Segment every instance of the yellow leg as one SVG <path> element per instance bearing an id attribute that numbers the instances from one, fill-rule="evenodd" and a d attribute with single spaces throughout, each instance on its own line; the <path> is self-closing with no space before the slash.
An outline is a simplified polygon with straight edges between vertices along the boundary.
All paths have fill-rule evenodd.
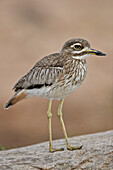
<path id="1" fill-rule="evenodd" d="M 50 152 L 61 151 L 65 150 L 62 148 L 58 149 L 54 149 L 52 146 L 52 132 L 51 123 L 52 113 L 51 112 L 52 100 L 50 100 L 48 110 L 47 112 L 49 124 L 49 141 L 50 139 L 49 148 Z"/>
<path id="2" fill-rule="evenodd" d="M 59 106 L 58 110 L 58 114 L 62 127 L 65 138 L 67 147 L 67 149 L 73 151 L 71 150 L 81 149 L 82 147 L 83 146 L 71 147 L 68 141 L 68 139 L 65 127 L 64 122 L 62 116 L 62 108 L 64 100 L 61 100 Z"/>

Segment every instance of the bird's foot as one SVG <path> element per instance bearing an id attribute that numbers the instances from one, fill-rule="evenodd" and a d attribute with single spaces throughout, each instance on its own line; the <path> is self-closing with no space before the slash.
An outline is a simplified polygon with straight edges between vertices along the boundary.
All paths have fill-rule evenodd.
<path id="1" fill-rule="evenodd" d="M 53 153 L 53 152 L 60 151 L 64 151 L 64 148 L 55 149 L 51 147 L 50 146 L 49 151 Z"/>
<path id="2" fill-rule="evenodd" d="M 70 145 L 66 147 L 68 148 L 67 149 L 71 151 L 76 150 L 78 150 L 82 148 L 82 146 L 71 147 Z"/>

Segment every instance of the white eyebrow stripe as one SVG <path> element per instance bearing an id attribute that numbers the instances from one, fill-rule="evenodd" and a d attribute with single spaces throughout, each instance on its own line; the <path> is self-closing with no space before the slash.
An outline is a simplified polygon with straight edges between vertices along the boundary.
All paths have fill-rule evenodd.
<path id="1" fill-rule="evenodd" d="M 77 50 L 71 52 L 74 54 L 78 54 L 84 51 L 88 50 L 88 47 L 85 48 L 80 51 L 75 51 Z"/>
<path id="2" fill-rule="evenodd" d="M 80 45 L 81 47 L 81 44 L 80 43 L 76 43 L 70 46 L 73 47 L 76 45 Z"/>

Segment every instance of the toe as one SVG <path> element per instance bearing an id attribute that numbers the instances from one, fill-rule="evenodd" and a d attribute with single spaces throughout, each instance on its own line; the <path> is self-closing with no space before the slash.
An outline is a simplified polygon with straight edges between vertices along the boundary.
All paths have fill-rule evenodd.
<path id="1" fill-rule="evenodd" d="M 78 146 L 74 147 L 68 146 L 67 149 L 71 151 L 76 150 L 78 150 L 82 148 L 82 146 Z"/>
<path id="2" fill-rule="evenodd" d="M 64 148 L 54 149 L 55 148 L 50 148 L 49 151 L 53 153 L 53 152 L 60 151 L 64 151 Z"/>

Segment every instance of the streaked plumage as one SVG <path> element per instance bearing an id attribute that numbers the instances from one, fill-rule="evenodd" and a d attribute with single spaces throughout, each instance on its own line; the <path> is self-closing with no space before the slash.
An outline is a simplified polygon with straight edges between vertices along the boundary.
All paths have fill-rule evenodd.
<path id="1" fill-rule="evenodd" d="M 72 39 L 68 41 L 67 41 L 64 45 L 59 53 L 52 54 L 43 58 L 43 59 L 36 63 L 34 67 L 23 77 L 18 81 L 14 87 L 15 95 L 5 104 L 5 108 L 7 108 L 13 105 L 19 101 L 26 98 L 34 96 L 39 96 L 43 97 L 48 98 L 51 100 L 53 99 L 57 99 L 63 101 L 64 98 L 71 93 L 81 85 L 86 76 L 87 70 L 87 66 L 86 59 L 89 55 L 93 54 L 98 55 L 105 55 L 105 54 L 96 50 L 91 49 L 89 44 L 88 41 L 81 39 Z M 62 104 L 61 103 L 60 109 L 62 108 Z M 63 121 L 62 119 L 61 122 Z"/>
<path id="2" fill-rule="evenodd" d="M 17 83 L 14 87 L 14 89 L 16 92 L 21 90 L 24 89 L 25 89 L 28 94 L 31 89 L 37 89 L 37 91 L 36 96 L 40 95 L 43 97 L 58 99 L 61 99 L 68 95 L 70 92 L 74 90 L 75 86 L 79 85 L 84 79 L 86 75 L 87 67 L 86 60 L 78 60 L 70 59 L 70 57 L 66 57 L 61 63 L 58 63 L 58 58 L 60 55 L 61 54 L 58 54 L 54 55 L 50 55 L 40 61 L 42 62 L 37 63 L 30 71 L 30 72 L 17 82 Z M 46 66 L 43 66 L 43 60 L 45 59 L 47 58 L 46 62 Z M 41 94 L 37 92 L 44 88 L 45 90 L 41 93 L 43 94 Z M 51 57 L 53 61 L 53 56 L 55 61 L 51 62 Z"/>

